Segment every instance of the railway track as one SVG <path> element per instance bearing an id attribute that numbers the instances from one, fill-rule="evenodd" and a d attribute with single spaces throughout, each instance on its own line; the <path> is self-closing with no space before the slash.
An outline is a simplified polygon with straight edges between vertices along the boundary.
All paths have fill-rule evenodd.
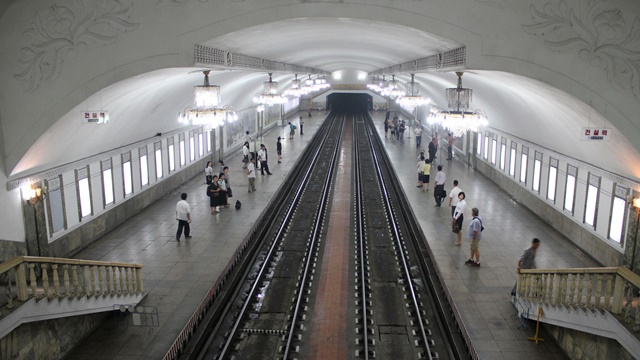
<path id="1" fill-rule="evenodd" d="M 349 148 L 354 160 L 352 184 L 353 216 L 351 223 L 353 246 L 350 250 L 354 265 L 346 268 L 350 272 L 349 289 L 338 295 L 348 297 L 353 316 L 346 319 L 349 336 L 344 341 L 348 344 L 346 358 L 381 359 L 463 359 L 470 358 L 434 271 L 425 242 L 396 183 L 381 142 L 375 131 L 367 114 L 345 114 L 331 113 L 310 147 L 313 151 L 298 167 L 293 187 L 279 195 L 287 197 L 277 214 L 271 214 L 271 223 L 253 252 L 248 252 L 244 264 L 218 301 L 190 352 L 182 358 L 199 359 L 307 359 L 310 355 L 309 344 L 314 336 L 309 325 L 315 316 L 318 270 L 322 263 L 325 231 L 324 224 L 331 203 L 334 172 L 341 147 L 345 121 L 353 122 L 353 150 Z"/>

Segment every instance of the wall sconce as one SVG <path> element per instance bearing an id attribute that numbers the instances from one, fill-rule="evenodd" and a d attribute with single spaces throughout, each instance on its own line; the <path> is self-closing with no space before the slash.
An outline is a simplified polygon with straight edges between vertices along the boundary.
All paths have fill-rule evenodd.
<path id="1" fill-rule="evenodd" d="M 636 209 L 640 209 L 640 198 L 635 198 L 632 203 L 633 205 Z"/>
<path id="2" fill-rule="evenodd" d="M 26 200 L 27 205 L 33 205 L 39 201 L 43 200 L 46 193 L 46 187 L 40 188 L 41 187 L 34 188 L 33 185 L 27 185 L 22 188 L 23 199 L 27 199 Z"/>

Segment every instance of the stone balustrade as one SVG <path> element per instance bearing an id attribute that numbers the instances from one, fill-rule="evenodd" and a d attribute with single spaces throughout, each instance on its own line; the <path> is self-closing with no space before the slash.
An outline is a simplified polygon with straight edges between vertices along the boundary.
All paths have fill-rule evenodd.
<path id="1" fill-rule="evenodd" d="M 521 299 L 549 306 L 581 309 L 587 311 L 607 311 L 615 315 L 622 315 L 625 323 L 634 324 L 633 330 L 640 333 L 640 312 L 638 308 L 638 298 L 640 294 L 640 276 L 623 267 L 605 267 L 599 268 L 536 269 L 522 270 L 518 278 L 518 294 Z"/>
<path id="2" fill-rule="evenodd" d="M 0 278 L 3 282 L 6 289 L 6 297 L 4 307 L 11 310 L 17 302 L 22 303 L 32 298 L 54 300 L 54 299 L 109 296 L 115 296 L 127 294 L 142 294 L 144 290 L 142 278 L 142 271 L 143 265 L 111 262 L 82 260 L 59 258 L 20 256 L 0 264 Z"/>

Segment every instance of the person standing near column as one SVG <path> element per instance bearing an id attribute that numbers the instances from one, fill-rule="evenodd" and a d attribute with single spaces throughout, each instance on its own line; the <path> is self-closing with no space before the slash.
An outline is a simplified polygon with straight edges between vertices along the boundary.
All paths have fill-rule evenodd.
<path id="1" fill-rule="evenodd" d="M 538 238 L 534 238 L 531 243 L 531 246 L 523 252 L 518 262 L 516 272 L 520 275 L 520 270 L 525 269 L 535 269 L 536 267 L 535 259 L 537 250 L 539 247 L 541 242 Z M 511 291 L 511 295 L 515 297 L 517 290 L 517 281 Z"/>
<path id="2" fill-rule="evenodd" d="M 211 183 L 213 175 L 212 161 L 208 161 L 205 168 L 206 183 L 207 185 Z"/>
<path id="3" fill-rule="evenodd" d="M 447 141 L 448 157 L 446 160 L 452 160 L 453 150 L 453 144 L 454 138 L 452 134 L 453 133 L 448 133 Z"/>
<path id="4" fill-rule="evenodd" d="M 277 147 L 278 163 L 281 163 L 282 157 L 282 148 L 281 137 L 279 137 L 278 136 L 276 145 Z"/>
<path id="5" fill-rule="evenodd" d="M 300 135 L 303 135 L 303 123 L 304 125 L 302 117 L 300 117 L 299 120 L 300 131 Z"/>
<path id="6" fill-rule="evenodd" d="M 458 187 L 459 183 L 457 179 L 453 181 L 453 186 L 454 186 L 450 192 L 450 194 L 449 198 L 450 198 L 449 205 L 451 208 L 451 212 L 453 217 L 457 205 L 459 201 L 458 196 L 458 195 L 461 191 L 462 190 Z"/>
<path id="7" fill-rule="evenodd" d="M 250 193 L 254 191 L 256 191 L 255 184 L 256 173 L 255 172 L 255 167 L 254 162 L 255 164 L 255 159 L 252 158 L 247 166 L 246 170 L 248 181 L 248 192 Z"/>
<path id="8" fill-rule="evenodd" d="M 428 146 L 428 150 L 429 158 L 430 162 L 433 162 L 435 160 L 437 151 L 437 137 L 434 136 Z"/>
<path id="9" fill-rule="evenodd" d="M 261 149 L 258 152 L 258 157 L 260 161 L 261 176 L 262 175 L 264 175 L 266 170 L 267 175 L 271 175 L 273 174 L 269 171 L 268 162 L 268 157 L 266 145 L 262 144 L 260 145 Z"/>
<path id="10" fill-rule="evenodd" d="M 184 228 L 185 239 L 190 239 L 190 225 L 191 221 L 190 212 L 190 206 L 186 200 L 187 198 L 187 194 L 182 192 L 181 196 L 181 200 L 177 202 L 176 207 L 176 218 L 178 221 L 178 227 L 176 235 L 176 239 L 179 243 Z"/>
<path id="11" fill-rule="evenodd" d="M 242 163 L 243 161 L 243 169 L 246 169 L 249 162 L 249 153 L 250 155 L 249 147 L 249 143 L 247 142 L 245 142 L 243 148 L 242 147 L 243 158 Z"/>
<path id="12" fill-rule="evenodd" d="M 482 221 L 479 217 L 479 210 L 476 208 L 472 208 L 472 214 L 473 218 L 470 223 L 468 229 L 468 236 L 470 239 L 470 255 L 469 259 L 464 264 L 469 265 L 476 267 L 480 267 L 480 260 L 479 243 L 482 238 L 482 234 L 483 228 Z"/>
<path id="13" fill-rule="evenodd" d="M 422 134 L 422 128 L 420 124 L 418 124 L 415 129 L 414 132 L 416 139 L 416 148 L 420 148 L 421 144 Z"/>
<path id="14" fill-rule="evenodd" d="M 466 200 L 465 202 L 466 194 L 460 190 L 456 197 L 458 201 L 453 211 L 452 218 L 452 230 L 457 236 L 457 240 L 454 245 L 459 246 L 461 245 L 462 233 L 462 229 L 464 218 L 464 212 L 466 208 Z"/>
<path id="15" fill-rule="evenodd" d="M 442 170 L 442 166 L 438 165 L 437 169 L 438 171 L 435 177 L 435 181 L 434 196 L 436 203 L 435 207 L 441 207 L 441 203 L 444 198 L 443 194 L 445 190 L 444 187 L 446 180 L 446 174 Z"/>
<path id="16" fill-rule="evenodd" d="M 431 163 L 429 159 L 425 159 L 422 170 L 423 178 L 422 177 L 423 187 L 423 192 L 425 191 L 429 191 L 430 175 L 431 167 Z"/>

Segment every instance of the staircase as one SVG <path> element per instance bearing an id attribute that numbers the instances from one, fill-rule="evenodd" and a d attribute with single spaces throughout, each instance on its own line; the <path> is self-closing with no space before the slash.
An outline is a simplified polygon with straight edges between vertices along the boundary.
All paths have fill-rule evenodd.
<path id="1" fill-rule="evenodd" d="M 21 324 L 70 316 L 82 315 L 113 310 L 120 305 L 136 305 L 145 297 L 142 279 L 142 265 L 110 262 L 57 258 L 21 256 L 17 257 L 0 264 L 0 281 L 6 290 L 0 299 L 0 339 L 7 335 Z"/>
<path id="2" fill-rule="evenodd" d="M 519 275 L 516 296 L 513 297 L 513 304 L 520 317 L 536 320 L 541 309 L 541 322 L 617 340 L 635 359 L 640 359 L 640 310 L 638 306 L 640 291 L 640 277 L 628 269 L 621 267 L 603 268 L 536 269 L 521 270 Z"/>

